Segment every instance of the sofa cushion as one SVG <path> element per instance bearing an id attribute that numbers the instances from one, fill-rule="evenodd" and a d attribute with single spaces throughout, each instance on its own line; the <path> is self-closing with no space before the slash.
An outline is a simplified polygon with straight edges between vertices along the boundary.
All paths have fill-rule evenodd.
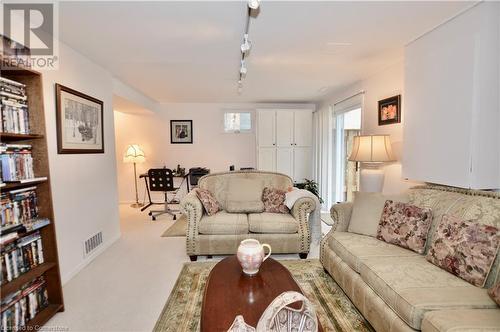
<path id="1" fill-rule="evenodd" d="M 203 234 L 214 235 L 227 235 L 248 234 L 248 219 L 246 214 L 228 213 L 224 211 L 221 211 L 211 216 L 203 216 L 200 221 L 199 228 L 199 233 Z"/>
<path id="2" fill-rule="evenodd" d="M 362 192 L 355 192 L 354 195 L 353 208 L 349 224 L 348 231 L 350 232 L 376 237 L 381 216 L 386 200 L 391 200 L 401 202 L 408 202 L 408 194 L 396 195 L 384 195 L 380 193 Z"/>
<path id="3" fill-rule="evenodd" d="M 232 213 L 256 213 L 264 211 L 264 205 L 262 201 L 262 197 L 263 185 L 262 181 L 254 179 L 237 178 L 233 178 L 228 181 L 227 193 L 225 210 Z"/>
<path id="4" fill-rule="evenodd" d="M 422 207 L 428 207 L 432 209 L 433 213 L 433 221 L 426 246 L 426 252 L 430 249 L 437 224 L 441 221 L 443 214 L 449 214 L 467 220 L 472 220 L 482 224 L 494 226 L 500 229 L 500 193 L 460 189 L 434 185 L 427 185 L 413 188 L 409 192 L 410 203 Z M 494 263 L 485 285 L 486 287 L 490 287 L 500 281 L 500 255 L 498 255 Z"/>
<path id="5" fill-rule="evenodd" d="M 263 233 L 286 234 L 292 234 L 298 232 L 298 222 L 294 219 L 292 215 L 288 214 L 274 213 L 265 213 L 251 214 L 248 215 L 249 231 L 255 233 Z"/>
<path id="6" fill-rule="evenodd" d="M 375 257 L 364 259 L 360 269 L 361 277 L 384 301 L 398 316 L 414 329 L 420 329 L 424 313 L 432 310 L 453 309 L 479 309 L 496 308 L 496 304 L 488 295 L 486 289 L 476 287 L 457 277 L 431 264 L 423 256 L 418 255 L 410 257 Z"/>
<path id="7" fill-rule="evenodd" d="M 431 311 L 425 314 L 421 327 L 423 332 L 460 332 L 483 331 L 500 331 L 500 309 L 464 309 L 460 310 L 441 310 Z"/>
<path id="8" fill-rule="evenodd" d="M 207 215 L 210 216 L 215 214 L 222 209 L 219 203 L 210 191 L 205 189 L 198 188 L 197 190 L 196 188 L 196 194 L 199 199 L 201 202 Z"/>
<path id="9" fill-rule="evenodd" d="M 361 264 L 364 259 L 371 257 L 395 257 L 418 256 L 415 252 L 378 240 L 370 236 L 366 236 L 347 232 L 335 232 L 330 236 L 328 244 L 333 251 L 348 265 L 355 271 L 359 273 Z"/>
<path id="10" fill-rule="evenodd" d="M 388 200 L 384 206 L 377 233 L 377 238 L 386 242 L 410 249 L 420 254 L 424 252 L 426 242 L 432 219 L 432 211 L 428 208 L 420 208 L 410 204 Z"/>
<path id="11" fill-rule="evenodd" d="M 496 227 L 463 220 L 460 218 L 445 214 L 437 227 L 434 239 L 426 258 L 429 262 L 446 270 L 471 283 L 476 286 L 483 287 L 497 253 L 500 242 L 500 232 Z"/>

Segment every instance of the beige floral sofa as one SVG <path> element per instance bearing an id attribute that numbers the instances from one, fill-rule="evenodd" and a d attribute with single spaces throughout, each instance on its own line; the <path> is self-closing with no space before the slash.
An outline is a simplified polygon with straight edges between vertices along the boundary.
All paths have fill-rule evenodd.
<path id="1" fill-rule="evenodd" d="M 228 191 L 230 182 L 234 179 L 251 179 L 253 185 L 258 184 L 261 188 L 270 187 L 286 191 L 293 183 L 292 179 L 284 174 L 258 171 L 233 171 L 235 172 L 213 173 L 200 178 L 198 184 L 199 188 L 209 190 L 215 197 L 224 210 L 210 216 L 205 213 L 202 204 L 193 190 L 181 200 L 182 211 L 186 215 L 188 225 L 187 229 L 186 250 L 191 260 L 196 260 L 198 255 L 214 255 L 235 254 L 241 241 L 248 238 L 254 238 L 271 246 L 273 253 L 298 253 L 301 258 L 306 258 L 310 247 L 311 239 L 308 216 L 315 208 L 315 201 L 307 196 L 297 200 L 289 213 L 232 213 L 226 212 L 226 201 L 234 194 Z M 245 191 L 244 186 L 238 190 Z"/>
<path id="2" fill-rule="evenodd" d="M 359 310 L 377 331 L 475 331 L 500 331 L 500 310 L 496 303 L 487 295 L 487 288 L 500 281 L 500 258 L 498 253 L 484 288 L 477 287 L 428 262 L 425 257 L 431 242 L 428 238 L 424 255 L 383 242 L 373 237 L 348 232 L 353 203 L 339 203 L 332 207 L 331 214 L 334 221 L 331 231 L 322 239 L 320 259 L 325 269 L 342 288 Z M 500 194 L 478 191 L 463 190 L 431 185 L 409 189 L 409 202 L 417 206 L 432 208 L 433 219 L 429 237 L 433 236 L 436 225 L 445 213 L 462 218 L 500 227 Z"/>

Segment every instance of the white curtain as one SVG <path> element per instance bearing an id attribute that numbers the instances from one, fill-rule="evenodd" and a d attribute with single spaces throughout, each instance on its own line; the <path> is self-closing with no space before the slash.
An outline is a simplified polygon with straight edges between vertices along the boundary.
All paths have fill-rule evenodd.
<path id="1" fill-rule="evenodd" d="M 315 130 L 314 141 L 314 179 L 318 184 L 321 198 L 323 198 L 322 211 L 329 211 L 330 207 L 336 202 L 335 193 L 335 179 L 336 175 L 335 162 L 335 116 L 358 108 L 363 107 L 364 92 L 363 91 L 339 101 L 333 105 L 325 105 L 318 110 L 313 115 L 313 121 Z"/>
<path id="2" fill-rule="evenodd" d="M 320 195 L 323 198 L 322 211 L 328 211 L 332 203 L 332 174 L 331 170 L 332 160 L 332 110 L 331 106 L 327 105 L 313 113 L 313 121 L 315 130 L 314 141 L 314 179 L 318 184 Z"/>

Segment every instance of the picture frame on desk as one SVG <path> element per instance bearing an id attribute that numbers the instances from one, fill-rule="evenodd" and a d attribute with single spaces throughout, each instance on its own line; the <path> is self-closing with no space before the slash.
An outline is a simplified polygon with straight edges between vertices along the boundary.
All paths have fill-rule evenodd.
<path id="1" fill-rule="evenodd" d="M 193 127 L 192 120 L 170 120 L 170 130 L 171 144 L 193 144 Z"/>
<path id="2" fill-rule="evenodd" d="M 104 153 L 103 101 L 82 93 L 60 84 L 56 84 L 56 112 L 57 132 L 58 154 L 87 154 Z"/>

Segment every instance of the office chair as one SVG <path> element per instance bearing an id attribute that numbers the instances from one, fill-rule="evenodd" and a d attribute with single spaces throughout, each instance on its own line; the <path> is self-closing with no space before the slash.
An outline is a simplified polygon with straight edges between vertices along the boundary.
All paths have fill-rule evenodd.
<path id="1" fill-rule="evenodd" d="M 152 217 L 152 220 L 156 220 L 156 217 L 163 214 L 169 214 L 173 216 L 173 220 L 176 220 L 176 213 L 180 210 L 174 210 L 170 209 L 169 204 L 173 203 L 174 199 L 168 200 L 168 193 L 176 193 L 179 188 L 174 188 L 173 173 L 171 169 L 165 168 L 160 168 L 156 169 L 148 169 L 149 186 L 149 190 L 159 192 L 159 191 L 164 192 L 165 198 L 164 203 L 151 203 L 154 204 L 164 204 L 164 210 L 153 210 L 149 211 L 148 215 Z"/>

